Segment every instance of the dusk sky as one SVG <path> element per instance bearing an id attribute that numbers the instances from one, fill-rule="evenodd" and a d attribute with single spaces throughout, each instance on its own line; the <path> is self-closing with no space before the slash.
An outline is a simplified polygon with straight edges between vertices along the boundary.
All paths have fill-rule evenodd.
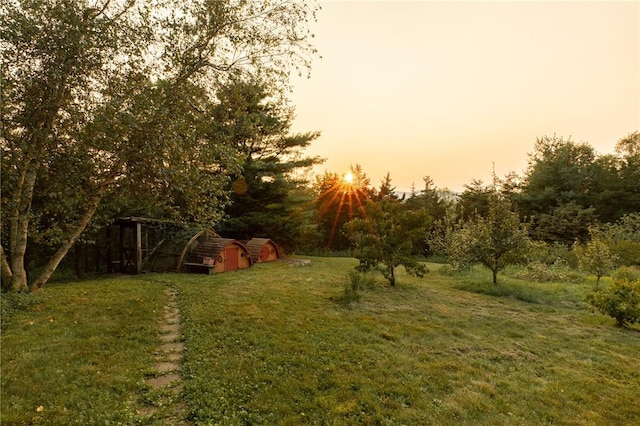
<path id="1" fill-rule="evenodd" d="M 388 171 L 397 190 L 422 189 L 422 176 L 430 176 L 437 187 L 460 191 L 475 178 L 490 183 L 492 167 L 500 178 L 512 170 L 522 176 L 537 138 L 556 135 L 592 145 L 600 153 L 612 153 L 617 140 L 640 128 L 640 1 L 495 1 L 491 2 L 425 1 L 351 1 L 322 1 L 317 23 L 311 25 L 320 57 L 314 60 L 310 79 L 295 79 L 291 100 L 296 109 L 295 132 L 322 131 L 322 136 L 305 152 L 328 159 L 313 171 L 346 173 L 350 164 L 360 164 L 376 188 Z"/>

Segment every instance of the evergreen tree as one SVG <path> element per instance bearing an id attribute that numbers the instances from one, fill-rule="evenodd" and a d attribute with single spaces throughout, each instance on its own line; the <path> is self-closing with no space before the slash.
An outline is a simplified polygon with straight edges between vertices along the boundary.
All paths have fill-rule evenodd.
<path id="1" fill-rule="evenodd" d="M 303 150 L 320 134 L 316 132 L 289 135 L 294 113 L 281 102 L 276 102 L 265 86 L 259 83 L 235 80 L 219 92 L 219 102 L 212 110 L 211 116 L 213 120 L 211 132 L 222 136 L 225 141 L 236 149 L 240 160 L 240 173 L 230 186 L 230 204 L 225 210 L 226 218 L 217 226 L 217 231 L 222 235 L 242 240 L 247 240 L 256 237 L 271 238 L 286 249 L 292 249 L 300 235 L 301 223 L 295 215 L 301 204 L 308 201 L 289 196 L 294 190 L 307 183 L 299 171 L 322 161 L 317 157 L 303 157 Z"/>

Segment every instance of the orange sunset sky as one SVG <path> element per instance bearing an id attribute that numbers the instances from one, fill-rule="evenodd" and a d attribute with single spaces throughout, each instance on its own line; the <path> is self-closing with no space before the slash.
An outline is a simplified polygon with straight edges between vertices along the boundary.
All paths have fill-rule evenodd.
<path id="1" fill-rule="evenodd" d="M 313 171 L 346 173 L 350 164 L 360 164 L 376 187 L 388 171 L 397 190 L 422 189 L 422 176 L 429 175 L 437 187 L 459 191 L 474 178 L 490 183 L 492 167 L 500 178 L 512 170 L 522 176 L 537 137 L 555 135 L 592 145 L 600 153 L 611 153 L 617 140 L 640 128 L 640 1 L 464 1 L 350 1 L 322 1 L 317 23 L 310 25 L 321 57 L 314 60 L 310 78 L 295 78 L 290 99 L 296 110 L 293 132 L 322 131 L 322 136 L 305 152 L 328 159 Z"/>

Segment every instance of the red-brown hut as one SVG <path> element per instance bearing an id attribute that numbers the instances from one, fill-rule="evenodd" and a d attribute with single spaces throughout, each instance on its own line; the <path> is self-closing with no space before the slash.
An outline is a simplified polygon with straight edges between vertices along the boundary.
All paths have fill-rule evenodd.
<path id="1" fill-rule="evenodd" d="M 273 261 L 278 259 L 280 255 L 278 247 L 275 242 L 267 238 L 254 238 L 246 242 L 246 246 L 247 246 L 251 254 L 252 259 L 254 263 L 265 262 Z"/>
<path id="2" fill-rule="evenodd" d="M 249 249 L 242 242 L 233 239 L 219 238 L 213 238 L 205 241 L 201 242 L 189 252 L 182 264 L 182 271 L 213 273 L 232 271 L 249 268 L 253 263 Z"/>

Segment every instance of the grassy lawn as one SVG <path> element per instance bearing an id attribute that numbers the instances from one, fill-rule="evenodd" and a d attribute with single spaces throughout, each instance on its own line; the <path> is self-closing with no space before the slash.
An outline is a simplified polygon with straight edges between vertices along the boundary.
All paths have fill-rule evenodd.
<path id="1" fill-rule="evenodd" d="M 40 303 L 2 319 L 2 424 L 114 424 L 162 423 L 162 419 L 145 420 L 135 412 L 145 396 L 144 378 L 153 362 L 154 332 L 164 301 L 164 285 L 176 288 L 183 317 L 186 352 L 182 369 L 188 420 L 194 424 L 321 424 L 401 424 L 538 425 L 542 424 L 631 425 L 640 423 L 640 328 L 616 329 L 611 318 L 592 313 L 583 300 L 593 283 L 557 283 L 535 284 L 504 277 L 497 288 L 488 283 L 491 275 L 477 272 L 465 277 L 438 274 L 436 264 L 423 280 L 400 273 L 398 288 L 388 288 L 379 277 L 375 285 L 361 292 L 360 300 L 348 306 L 341 300 L 348 270 L 356 264 L 354 259 L 314 257 L 310 266 L 292 267 L 282 263 L 259 264 L 248 270 L 212 276 L 196 275 L 154 274 L 133 278 L 50 285 Z"/>
<path id="2" fill-rule="evenodd" d="M 127 278 L 118 278 L 45 286 L 44 295 L 36 297 L 40 302 L 23 311 L 9 314 L 3 311 L 1 346 L 1 424 L 49 424 L 53 425 L 74 424 L 134 424 L 141 383 L 153 363 L 153 352 L 156 346 L 156 325 L 162 312 L 165 295 L 160 285 Z"/>

